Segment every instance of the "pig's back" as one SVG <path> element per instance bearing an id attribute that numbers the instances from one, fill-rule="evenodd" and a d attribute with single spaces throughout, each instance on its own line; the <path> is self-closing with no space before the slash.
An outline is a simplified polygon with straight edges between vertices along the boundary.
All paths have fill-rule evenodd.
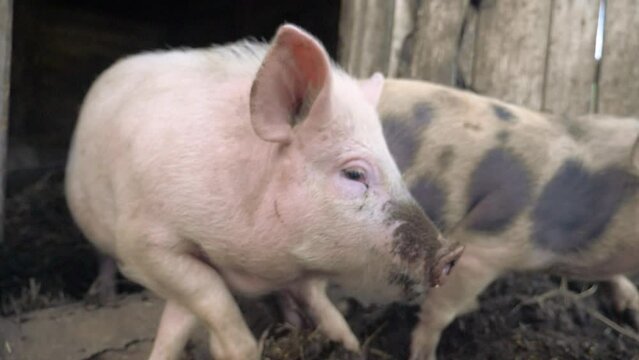
<path id="1" fill-rule="evenodd" d="M 541 114 L 496 100 L 466 92 L 426 82 L 405 80 L 390 80 L 386 82 L 380 106 L 380 111 L 391 151 L 396 157 L 405 158 L 397 160 L 413 193 L 443 230 L 450 230 L 462 221 L 473 207 L 473 196 L 477 200 L 487 195 L 491 188 L 507 189 L 510 200 L 496 206 L 504 211 L 492 219 L 490 215 L 477 221 L 478 233 L 490 238 L 497 232 L 511 228 L 512 221 L 518 221 L 528 209 L 533 198 L 538 195 L 540 185 L 549 179 L 569 156 L 584 160 L 587 156 L 581 146 L 565 135 L 561 127 L 550 124 Z"/>
<path id="2" fill-rule="evenodd" d="M 634 241 L 639 233 L 639 178 L 628 169 L 633 144 L 639 134 L 639 122 L 635 119 L 618 119 L 587 116 L 576 119 L 561 119 L 463 91 L 420 81 L 388 80 L 385 85 L 380 108 L 389 147 L 400 165 L 413 194 L 431 217 L 446 234 L 453 231 L 460 241 L 511 248 L 512 268 L 532 268 L 554 264 L 565 264 L 564 268 L 580 263 L 587 267 L 598 260 L 603 263 L 613 254 L 636 253 L 639 249 L 626 247 L 628 240 Z M 489 196 L 494 201 L 477 212 L 474 206 Z M 617 251 L 621 248 L 634 251 Z"/>
<path id="3" fill-rule="evenodd" d="M 90 240 L 106 253 L 112 254 L 117 221 L 122 217 L 131 217 L 134 210 L 144 206 L 147 213 L 149 208 L 157 210 L 156 217 L 165 216 L 167 211 L 185 211 L 175 208 L 201 199 L 215 189 L 206 186 L 212 174 L 204 169 L 217 169 L 217 199 L 222 198 L 219 184 L 224 178 L 223 170 L 231 166 L 223 162 L 228 153 L 237 152 L 238 141 L 232 141 L 243 134 L 252 134 L 248 116 L 248 97 L 251 81 L 259 65 L 264 47 L 257 45 L 237 44 L 223 49 L 175 51 L 146 53 L 123 59 L 104 72 L 92 86 L 83 103 L 73 139 L 67 168 L 66 191 L 70 209 L 75 219 Z"/>

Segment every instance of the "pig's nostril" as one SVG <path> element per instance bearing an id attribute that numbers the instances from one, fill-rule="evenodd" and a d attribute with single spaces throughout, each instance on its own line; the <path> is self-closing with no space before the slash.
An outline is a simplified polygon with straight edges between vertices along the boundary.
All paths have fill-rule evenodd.
<path id="1" fill-rule="evenodd" d="M 456 262 L 456 260 L 453 260 L 446 264 L 443 269 L 442 274 L 446 276 L 449 275 Z"/>
<path id="2" fill-rule="evenodd" d="M 446 254 L 440 257 L 431 271 L 431 276 L 430 281 L 432 287 L 439 287 L 444 282 L 444 277 L 448 276 L 451 272 L 456 263 L 459 259 L 463 252 L 464 248 L 463 246 L 456 246 L 452 250 L 448 250 Z"/>

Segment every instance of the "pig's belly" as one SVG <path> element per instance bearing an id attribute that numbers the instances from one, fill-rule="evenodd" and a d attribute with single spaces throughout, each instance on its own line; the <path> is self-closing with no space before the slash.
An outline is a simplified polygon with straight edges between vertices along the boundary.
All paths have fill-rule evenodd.
<path id="1" fill-rule="evenodd" d="M 303 277 L 299 274 L 289 274 L 284 278 L 267 279 L 239 270 L 223 270 L 220 271 L 226 283 L 232 292 L 251 297 L 258 297 L 277 290 L 283 289 L 285 284 L 289 284 L 296 281 L 302 281 Z"/>
<path id="2" fill-rule="evenodd" d="M 639 247 L 635 247 L 631 250 L 618 252 L 610 256 L 603 260 L 599 260 L 596 262 L 589 262 L 587 258 L 580 261 L 572 261 L 568 263 L 564 262 L 553 267 L 552 273 L 577 279 L 594 281 L 599 280 L 604 280 L 613 276 L 621 274 L 625 274 L 630 275 L 639 273 Z"/>

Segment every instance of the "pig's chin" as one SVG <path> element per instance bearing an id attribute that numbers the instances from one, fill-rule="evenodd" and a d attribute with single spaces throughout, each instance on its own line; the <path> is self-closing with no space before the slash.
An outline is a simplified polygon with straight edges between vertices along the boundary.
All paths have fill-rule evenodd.
<path id="1" fill-rule="evenodd" d="M 403 268 L 396 266 L 391 266 L 385 270 L 375 273 L 368 273 L 365 277 L 351 276 L 343 277 L 334 282 L 335 287 L 338 293 L 343 297 L 350 297 L 354 298 L 364 305 L 380 305 L 389 304 L 393 302 L 412 303 L 418 303 L 422 298 L 427 288 L 424 284 L 425 279 L 413 276 L 410 272 Z"/>

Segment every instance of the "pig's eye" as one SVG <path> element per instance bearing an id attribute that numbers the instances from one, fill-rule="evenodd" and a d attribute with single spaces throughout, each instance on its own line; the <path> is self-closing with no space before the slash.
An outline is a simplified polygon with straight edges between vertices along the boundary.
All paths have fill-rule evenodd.
<path id="1" fill-rule="evenodd" d="M 366 176 L 364 170 L 360 168 L 349 168 L 342 170 L 342 172 L 344 177 L 350 180 L 360 182 L 368 186 Z"/>

